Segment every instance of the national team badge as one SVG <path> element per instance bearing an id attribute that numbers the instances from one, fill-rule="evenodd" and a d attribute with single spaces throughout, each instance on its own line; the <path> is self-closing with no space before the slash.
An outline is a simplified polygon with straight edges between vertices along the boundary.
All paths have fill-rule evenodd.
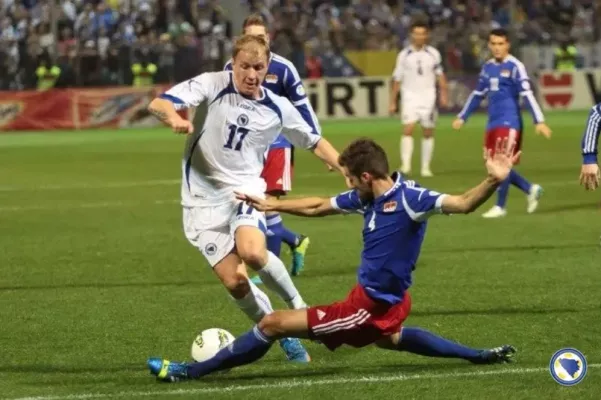
<path id="1" fill-rule="evenodd" d="M 206 255 L 211 256 L 215 254 L 216 254 L 217 248 L 216 244 L 212 243 L 210 243 L 206 245 L 204 250 L 205 250 Z"/>
<path id="2" fill-rule="evenodd" d="M 501 70 L 500 75 L 503 77 L 507 78 L 511 76 L 511 71 L 509 70 Z"/>
<path id="3" fill-rule="evenodd" d="M 238 125 L 241 126 L 246 126 L 249 122 L 249 118 L 246 114 L 242 114 L 238 116 L 237 121 Z"/>
<path id="4" fill-rule="evenodd" d="M 397 202 L 395 201 L 391 201 L 386 203 L 385 203 L 383 207 L 383 211 L 386 213 L 394 212 L 397 208 Z"/>
<path id="5" fill-rule="evenodd" d="M 278 82 L 278 76 L 274 74 L 267 74 L 265 78 L 265 81 L 268 83 L 274 84 Z"/>
<path id="6" fill-rule="evenodd" d="M 583 354 L 578 350 L 571 348 L 566 348 L 558 351 L 554 354 L 550 361 L 549 368 L 551 375 L 556 382 L 564 386 L 572 386 L 577 384 L 584 379 L 587 372 L 587 362 Z"/>

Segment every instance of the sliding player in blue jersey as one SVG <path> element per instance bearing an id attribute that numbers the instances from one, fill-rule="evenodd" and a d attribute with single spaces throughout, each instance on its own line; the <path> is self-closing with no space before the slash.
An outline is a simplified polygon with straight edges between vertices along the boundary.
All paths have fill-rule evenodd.
<path id="1" fill-rule="evenodd" d="M 583 160 L 580 177 L 580 184 L 584 186 L 586 190 L 595 190 L 599 186 L 600 174 L 597 157 L 599 138 L 601 130 L 601 102 L 591 108 L 581 143 L 581 148 Z"/>
<path id="2" fill-rule="evenodd" d="M 449 340 L 417 327 L 403 326 L 412 309 L 409 289 L 426 231 L 428 218 L 438 214 L 471 213 L 487 200 L 510 174 L 513 163 L 519 156 L 507 139 L 498 141 L 493 157 L 490 151 L 486 157 L 487 176 L 480 184 L 460 195 L 446 195 L 421 187 L 412 181 L 404 181 L 399 173 L 389 174 L 389 166 L 385 150 L 371 139 L 358 139 L 349 145 L 338 158 L 347 182 L 353 189 L 332 198 L 308 198 L 284 200 L 272 199 L 263 200 L 258 197 L 237 193 L 238 199 L 246 201 L 251 207 L 261 211 L 275 210 L 292 214 L 316 217 L 338 214 L 355 213 L 363 216 L 363 248 L 358 274 L 358 281 L 345 300 L 327 305 L 317 306 L 302 310 L 276 311 L 264 317 L 253 329 L 238 337 L 233 343 L 219 351 L 216 356 L 204 362 L 194 363 L 178 363 L 154 357 L 148 360 L 149 371 L 160 380 L 170 382 L 199 378 L 211 373 L 251 363 L 263 357 L 278 338 L 285 337 L 308 338 L 323 344 L 332 351 L 344 344 L 359 348 L 374 344 L 383 350 L 404 351 L 425 356 L 463 359 L 476 364 L 492 364 L 510 361 L 517 350 L 509 345 L 485 349 L 470 348 Z"/>
<path id="3" fill-rule="evenodd" d="M 552 132 L 544 121 L 544 116 L 531 89 L 531 83 L 523 63 L 509 53 L 510 49 L 510 44 L 507 31 L 503 29 L 496 29 L 490 32 L 488 45 L 493 57 L 482 68 L 476 90 L 472 92 L 465 105 L 453 123 L 453 128 L 459 130 L 467 120 L 472 112 L 478 108 L 484 96 L 488 96 L 488 120 L 485 139 L 485 144 L 488 149 L 492 149 L 498 138 L 509 138 L 517 142 L 516 151 L 521 149 L 523 125 L 520 108 L 520 98 L 523 99 L 534 120 L 536 133 L 549 138 Z M 515 185 L 527 195 L 527 213 L 533 213 L 538 206 L 538 201 L 542 193 L 542 187 L 537 184 L 532 184 L 513 169 L 507 179 L 499 188 L 497 202 L 495 206 L 484 214 L 484 218 L 498 218 L 506 215 L 506 202 L 510 184 Z"/>
<path id="4" fill-rule="evenodd" d="M 321 129 L 316 116 L 307 96 L 299 74 L 292 62 L 274 53 L 271 53 L 267 74 L 262 85 L 277 95 L 287 98 L 294 106 L 308 125 L 313 129 L 316 134 L 321 134 Z M 271 145 L 266 156 L 262 177 L 267 185 L 266 196 L 278 198 L 285 195 L 291 190 L 294 162 L 294 150 L 292 144 L 281 134 Z M 283 241 L 291 248 L 292 256 L 291 276 L 299 275 L 304 266 L 305 255 L 310 242 L 307 236 L 290 231 L 285 227 L 281 217 L 278 212 L 266 213 L 267 229 L 267 248 L 279 258 Z M 269 43 L 270 39 L 266 24 L 260 14 L 252 14 L 243 21 L 243 33 L 247 35 L 259 36 Z M 224 65 L 226 70 L 232 70 L 231 60 Z M 259 276 L 252 279 L 256 283 L 261 283 Z"/>

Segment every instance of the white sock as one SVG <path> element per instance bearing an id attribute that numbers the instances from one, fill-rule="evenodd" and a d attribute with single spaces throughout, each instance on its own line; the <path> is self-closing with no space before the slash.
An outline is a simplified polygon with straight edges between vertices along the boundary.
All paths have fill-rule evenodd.
<path id="1" fill-rule="evenodd" d="M 434 137 L 427 137 L 429 138 L 424 137 L 422 140 L 422 152 L 421 156 L 422 162 L 422 169 L 430 169 L 430 165 L 432 158 L 434 147 Z"/>
<path id="2" fill-rule="evenodd" d="M 403 135 L 401 141 L 401 160 L 403 169 L 410 169 L 413 151 L 413 146 L 414 144 L 412 136 Z"/>
<path id="3" fill-rule="evenodd" d="M 295 286 L 285 266 L 281 260 L 271 252 L 268 251 L 268 262 L 261 270 L 257 271 L 266 287 L 275 292 L 285 301 L 289 308 L 294 309 L 301 309 L 307 307 L 304 301 Z"/>
<path id="4" fill-rule="evenodd" d="M 273 309 L 269 299 L 266 294 L 257 287 L 252 281 L 248 280 L 248 283 L 251 289 L 245 297 L 241 299 L 233 299 L 237 305 L 250 319 L 256 323 L 260 322 L 263 317 L 273 312 Z"/>

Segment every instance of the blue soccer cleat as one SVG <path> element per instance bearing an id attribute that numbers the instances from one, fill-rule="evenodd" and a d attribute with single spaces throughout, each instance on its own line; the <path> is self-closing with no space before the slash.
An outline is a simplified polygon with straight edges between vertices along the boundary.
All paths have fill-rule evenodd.
<path id="1" fill-rule="evenodd" d="M 479 357 L 470 361 L 475 364 L 488 364 L 507 363 L 513 361 L 513 356 L 517 353 L 517 349 L 510 345 L 504 345 L 499 347 L 498 347 L 481 351 Z"/>
<path id="2" fill-rule="evenodd" d="M 299 240 L 299 244 L 292 249 L 292 261 L 291 276 L 298 276 L 304 267 L 305 258 L 306 252 L 310 243 L 310 239 L 306 236 L 300 234 Z"/>
<path id="3" fill-rule="evenodd" d="M 172 362 L 158 358 L 148 358 L 147 365 L 152 375 L 155 375 L 159 381 L 168 382 L 176 382 L 189 379 L 187 372 L 188 365 L 185 363 L 180 363 Z"/>
<path id="4" fill-rule="evenodd" d="M 279 340 L 280 347 L 283 349 L 286 354 L 287 359 L 294 362 L 307 363 L 311 361 L 309 354 L 301 343 L 299 339 L 293 338 L 285 338 Z"/>
<path id="5" fill-rule="evenodd" d="M 254 284 L 259 285 L 263 283 L 261 277 L 258 275 L 256 275 L 249 279 L 254 283 Z"/>

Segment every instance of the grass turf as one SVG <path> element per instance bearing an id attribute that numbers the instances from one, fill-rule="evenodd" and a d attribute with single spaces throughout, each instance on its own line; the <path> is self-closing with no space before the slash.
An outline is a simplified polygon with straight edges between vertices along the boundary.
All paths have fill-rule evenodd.
<path id="1" fill-rule="evenodd" d="M 511 187 L 506 219 L 484 221 L 479 214 L 432 219 L 412 286 L 413 312 L 406 324 L 418 325 L 469 345 L 484 347 L 513 343 L 520 351 L 515 364 L 504 366 L 473 366 L 461 361 L 429 358 L 368 348 L 361 350 L 343 348 L 333 354 L 317 344 L 307 344 L 315 362 L 303 367 L 287 363 L 277 345 L 261 362 L 226 374 L 178 385 L 158 385 L 148 374 L 144 362 L 151 354 L 185 360 L 196 331 L 218 325 L 238 335 L 251 325 L 232 303 L 197 251 L 189 245 L 182 234 L 179 201 L 180 158 L 184 142 L 164 129 L 0 134 L 0 344 L 0 398 L 38 397 L 42 399 L 127 398 L 300 398 L 362 399 L 366 398 L 495 399 L 597 398 L 601 391 L 600 362 L 601 310 L 599 302 L 601 271 L 599 194 L 586 193 L 577 183 L 579 168 L 579 141 L 586 113 L 550 114 L 548 118 L 555 135 L 550 141 L 534 136 L 531 126 L 527 127 L 521 173 L 546 188 L 538 212 L 527 216 L 524 195 Z M 312 237 L 304 274 L 294 280 L 310 304 L 326 303 L 343 298 L 354 283 L 361 245 L 360 228 L 362 223 L 359 217 L 334 217 L 308 220 L 285 216 L 287 226 Z M 479 182 L 483 176 L 481 149 L 484 118 L 475 116 L 460 133 L 450 130 L 450 118 L 440 119 L 433 167 L 436 177 L 419 182 L 433 189 L 456 193 Z M 387 148 L 393 168 L 398 166 L 399 125 L 396 119 L 324 123 L 324 134 L 339 148 L 361 134 L 375 138 Z M 297 151 L 294 195 L 334 194 L 345 188 L 342 180 L 305 152 Z M 591 366 L 585 379 L 577 387 L 562 387 L 553 381 L 546 366 L 557 349 L 570 346 L 582 350 Z M 419 154 L 417 150 L 413 170 L 418 170 Z M 275 306 L 284 305 L 271 294 Z"/>

